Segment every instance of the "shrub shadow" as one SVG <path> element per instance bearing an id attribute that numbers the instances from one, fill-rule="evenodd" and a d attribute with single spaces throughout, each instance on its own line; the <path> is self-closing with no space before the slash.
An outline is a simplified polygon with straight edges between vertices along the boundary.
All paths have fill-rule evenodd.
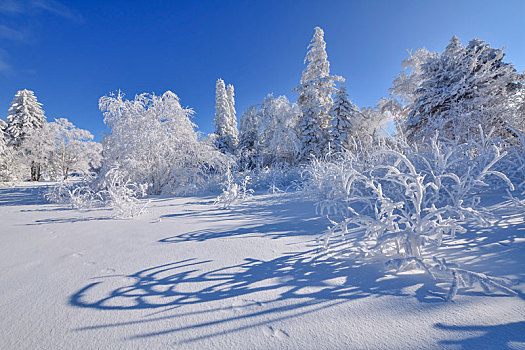
<path id="1" fill-rule="evenodd" d="M 447 347 L 454 346 L 454 348 L 467 349 L 515 349 L 519 347 L 511 347 L 511 342 L 518 342 L 520 348 L 525 345 L 525 321 L 494 325 L 485 326 L 483 325 L 464 326 L 448 325 L 438 323 L 434 325 L 435 328 L 452 332 L 460 332 L 461 334 L 477 332 L 482 332 L 482 335 L 474 335 L 470 337 L 461 339 L 441 340 L 439 344 Z"/>
<path id="2" fill-rule="evenodd" d="M 437 287 L 430 279 L 420 275 L 408 275 L 386 278 L 380 264 L 363 263 L 333 258 L 313 250 L 300 253 L 289 253 L 269 261 L 247 258 L 240 264 L 208 270 L 210 260 L 187 259 L 141 270 L 125 277 L 129 282 L 108 291 L 104 289 L 104 280 L 90 283 L 70 296 L 69 304 L 76 307 L 118 311 L 138 309 L 173 311 L 172 315 L 141 319 L 134 321 L 86 326 L 75 331 L 87 331 L 105 328 L 130 326 L 145 323 L 151 323 L 203 313 L 212 314 L 222 308 L 211 308 L 209 302 L 222 304 L 239 300 L 248 300 L 242 313 L 233 315 L 223 314 L 208 321 L 137 335 L 137 338 L 148 337 L 197 329 L 204 329 L 205 336 L 189 336 L 183 342 L 190 342 L 218 335 L 214 327 L 218 324 L 232 332 L 302 315 L 343 303 L 373 295 L 378 297 L 386 295 L 414 297 L 403 290 L 407 287 L 417 288 L 416 297 L 422 302 L 438 302 L 439 298 L 428 298 L 427 289 Z M 176 309 L 193 304 L 191 312 L 183 312 Z"/>

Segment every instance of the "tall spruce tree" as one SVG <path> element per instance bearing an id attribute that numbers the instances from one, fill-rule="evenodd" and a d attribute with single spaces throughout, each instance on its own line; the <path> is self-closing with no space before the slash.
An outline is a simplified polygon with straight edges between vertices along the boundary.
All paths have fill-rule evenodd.
<path id="1" fill-rule="evenodd" d="M 233 141 L 234 146 L 236 147 L 238 143 L 239 137 L 238 125 L 237 121 L 235 105 L 234 92 L 234 86 L 228 83 L 226 92 L 229 108 L 229 121 L 231 133 L 231 137 Z"/>
<path id="2" fill-rule="evenodd" d="M 309 46 L 304 62 L 308 64 L 302 75 L 300 85 L 293 90 L 299 93 L 297 103 L 302 113 L 302 117 L 299 126 L 300 131 L 301 153 L 300 157 L 302 161 L 308 160 L 311 156 L 320 157 L 324 156 L 328 150 L 328 146 L 330 137 L 328 128 L 330 121 L 329 111 L 333 103 L 332 94 L 335 90 L 335 81 L 345 81 L 341 76 L 330 76 L 330 67 L 326 51 L 326 43 L 324 40 L 324 31 L 320 28 L 316 26 L 314 35 Z"/>
<path id="3" fill-rule="evenodd" d="M 232 85 L 228 85 L 228 91 L 227 92 L 225 84 L 222 79 L 218 79 L 216 85 L 216 92 L 215 115 L 214 121 L 216 140 L 216 145 L 221 152 L 226 153 L 234 153 L 236 149 L 238 141 L 238 134 L 237 123 L 235 114 L 234 99 L 234 90 Z"/>
<path id="4" fill-rule="evenodd" d="M 9 109 L 9 113 L 7 117 L 8 123 L 6 130 L 8 141 L 8 145 L 13 147 L 16 153 L 18 158 L 26 159 L 30 162 L 31 178 L 34 181 L 39 181 L 42 174 L 42 164 L 30 155 L 40 154 L 44 152 L 33 140 L 40 138 L 39 134 L 41 129 L 45 126 L 46 120 L 44 112 L 33 91 L 25 89 L 17 92 Z M 30 138 L 32 142 L 26 142 Z"/>
<path id="5" fill-rule="evenodd" d="M 260 123 L 258 110 L 256 105 L 253 105 L 243 112 L 239 122 L 239 136 L 238 153 L 241 166 L 246 169 L 251 169 L 255 167 L 257 162 L 256 159 L 257 153 L 258 135 L 259 125 Z"/>
<path id="6" fill-rule="evenodd" d="M 352 135 L 357 134 L 357 128 L 359 128 L 358 119 L 362 119 L 358 114 L 359 112 L 357 108 L 348 98 L 346 88 L 343 84 L 336 94 L 334 100 L 334 102 L 329 112 L 329 114 L 332 118 L 330 123 L 331 149 L 334 152 L 338 153 L 349 149 Z"/>
<path id="7" fill-rule="evenodd" d="M 8 123 L 6 131 L 9 145 L 16 147 L 20 146 L 27 135 L 39 128 L 46 122 L 44 112 L 41 108 L 42 104 L 38 102 L 34 92 L 26 89 L 17 92 L 13 100 L 7 117 Z"/>

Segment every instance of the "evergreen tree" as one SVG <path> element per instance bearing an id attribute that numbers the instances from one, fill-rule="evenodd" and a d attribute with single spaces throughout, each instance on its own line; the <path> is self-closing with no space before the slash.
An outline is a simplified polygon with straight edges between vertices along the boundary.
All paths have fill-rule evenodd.
<path id="1" fill-rule="evenodd" d="M 235 105 L 234 94 L 234 87 L 232 84 L 228 84 L 226 94 L 227 92 L 227 97 L 229 108 L 229 121 L 231 126 L 232 138 L 234 140 L 234 144 L 237 145 L 239 136 L 237 121 Z"/>
<path id="2" fill-rule="evenodd" d="M 234 98 L 234 93 L 233 86 L 229 84 L 227 92 L 224 81 L 222 79 L 218 79 L 216 85 L 216 93 L 215 116 L 214 120 L 216 140 L 216 145 L 221 152 L 226 153 L 234 153 L 236 149 L 238 141 L 238 136 L 237 123 L 235 115 Z"/>
<path id="3" fill-rule="evenodd" d="M 334 102 L 328 114 L 332 117 L 330 124 L 331 150 L 338 153 L 349 149 L 352 135 L 357 135 L 359 124 L 358 119 L 360 119 L 358 108 L 353 103 L 349 101 L 346 91 L 346 87 L 342 85 L 335 96 Z"/>
<path id="4" fill-rule="evenodd" d="M 332 105 L 333 101 L 331 96 L 335 89 L 335 81 L 344 81 L 343 77 L 330 75 L 329 63 L 327 59 L 326 46 L 324 39 L 324 31 L 320 28 L 316 26 L 314 36 L 309 46 L 304 62 L 309 62 L 306 68 L 303 72 L 300 84 L 294 91 L 299 93 L 297 101 L 302 114 L 302 118 L 300 122 L 301 160 L 308 160 L 311 155 L 318 157 L 322 157 L 328 151 L 329 135 L 328 127 L 330 121 L 330 117 L 328 113 Z"/>
<path id="5" fill-rule="evenodd" d="M 46 121 L 44 112 L 41 108 L 42 104 L 38 102 L 34 92 L 26 89 L 17 92 L 13 100 L 7 117 L 8 123 L 6 131 L 9 145 L 16 147 L 19 147 L 22 143 L 25 137 L 34 130 L 40 128 Z"/>
<path id="6" fill-rule="evenodd" d="M 26 89 L 17 92 L 9 109 L 9 113 L 7 117 L 8 123 L 6 130 L 8 141 L 8 145 L 14 147 L 17 157 L 23 159 L 30 160 L 31 178 L 34 181 L 38 181 L 42 173 L 42 164 L 38 160 L 42 157 L 35 157 L 36 154 L 43 154 L 46 150 L 42 149 L 37 141 L 46 142 L 46 140 L 37 140 L 41 135 L 40 131 L 45 125 L 46 121 L 44 112 L 41 108 L 42 104 L 38 102 L 34 92 Z M 31 136 L 32 138 L 31 143 L 25 140 Z"/>
<path id="7" fill-rule="evenodd" d="M 241 166 L 246 169 L 253 169 L 256 165 L 256 158 L 257 140 L 259 124 L 259 118 L 257 106 L 253 105 L 243 112 L 239 122 L 239 137 L 238 152 L 240 159 L 239 159 Z"/>
<path id="8" fill-rule="evenodd" d="M 495 136 L 506 138 L 512 134 L 508 126 L 520 128 L 524 127 L 523 116 L 517 98 L 523 90 L 524 77 L 518 73 L 510 63 L 503 62 L 503 50 L 491 48 L 481 40 L 473 39 L 466 47 L 461 45 L 458 38 L 454 36 L 442 54 L 428 59 L 421 67 L 420 81 L 415 92 L 414 102 L 403 126 L 410 140 L 417 141 L 434 134 L 436 130 L 442 135 L 458 141 L 464 141 L 479 134 L 478 125 L 488 130 L 495 127 Z"/>

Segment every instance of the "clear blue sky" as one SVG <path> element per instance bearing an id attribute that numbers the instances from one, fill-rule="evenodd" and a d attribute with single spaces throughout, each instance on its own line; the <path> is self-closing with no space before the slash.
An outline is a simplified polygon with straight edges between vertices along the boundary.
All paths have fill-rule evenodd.
<path id="1" fill-rule="evenodd" d="M 441 52 L 455 33 L 465 45 L 474 36 L 484 40 L 494 47 L 506 47 L 506 62 L 512 62 L 519 71 L 525 70 L 525 1 L 423 1 L 207 1 L 39 0 L 0 0 L 0 115 L 4 120 L 15 91 L 26 88 L 32 90 L 43 104 L 48 119 L 67 117 L 78 126 L 90 130 L 98 141 L 106 130 L 98 106 L 98 98 L 120 88 L 129 98 L 140 92 L 160 93 L 170 89 L 179 96 L 183 105 L 191 107 L 197 112 L 194 120 L 199 126 L 199 130 L 207 133 L 213 131 L 215 80 L 220 77 L 235 86 L 238 117 L 249 105 L 258 103 L 269 93 L 284 94 L 293 102 L 297 97 L 290 91 L 299 83 L 307 46 L 316 26 L 323 27 L 332 73 L 345 76 L 351 99 L 359 106 L 370 106 L 386 95 L 394 77 L 401 70 L 400 61 L 407 56 L 406 50 L 424 47 Z"/>

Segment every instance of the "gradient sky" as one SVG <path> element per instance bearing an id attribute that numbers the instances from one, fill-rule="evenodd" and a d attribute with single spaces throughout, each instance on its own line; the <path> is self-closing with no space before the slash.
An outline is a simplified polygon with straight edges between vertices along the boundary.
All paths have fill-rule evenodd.
<path id="1" fill-rule="evenodd" d="M 525 1 L 423 1 L 224 1 L 12 0 L 0 0 L 0 115 L 4 120 L 16 90 L 31 89 L 43 104 L 48 120 L 65 116 L 79 127 L 89 129 L 99 141 L 106 130 L 97 104 L 101 96 L 120 89 L 131 99 L 136 93 L 173 91 L 179 96 L 183 105 L 191 107 L 196 111 L 195 121 L 202 132 L 208 133 L 213 131 L 215 80 L 220 77 L 235 86 L 238 117 L 250 105 L 260 103 L 267 93 L 284 94 L 293 102 L 297 98 L 291 91 L 299 82 L 307 46 L 317 26 L 323 27 L 332 73 L 345 76 L 350 97 L 358 106 L 371 106 L 387 94 L 392 81 L 401 68 L 400 63 L 407 55 L 407 49 L 427 48 L 441 53 L 454 33 L 465 44 L 475 36 L 498 48 L 506 47 L 506 62 L 512 62 L 519 71 L 525 70 Z"/>

